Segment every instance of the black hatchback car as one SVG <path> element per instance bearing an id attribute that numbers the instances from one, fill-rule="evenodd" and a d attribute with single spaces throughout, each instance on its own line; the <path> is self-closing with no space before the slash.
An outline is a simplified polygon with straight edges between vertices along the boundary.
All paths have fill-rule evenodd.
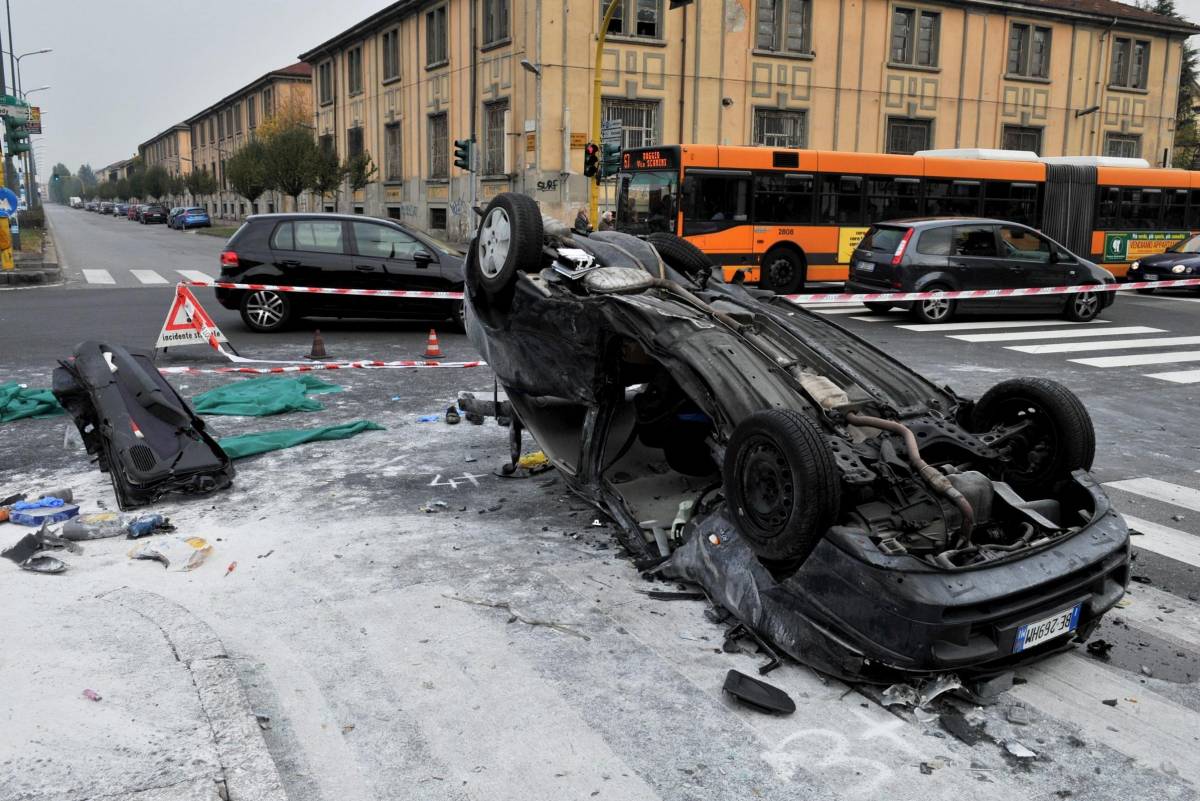
<path id="1" fill-rule="evenodd" d="M 250 216 L 226 244 L 222 254 L 220 280 L 225 282 L 353 289 L 461 291 L 463 286 L 462 254 L 442 242 L 393 221 L 356 215 L 287 213 Z M 247 327 L 258 332 L 274 332 L 301 317 L 382 318 L 461 322 L 462 301 L 451 300 L 282 292 L 268 289 L 242 290 L 217 288 L 216 297 L 223 307 L 239 311 Z"/>
<path id="2" fill-rule="evenodd" d="M 168 210 L 164 206 L 157 204 L 150 204 L 139 207 L 138 216 L 139 220 L 142 224 L 159 223 L 167 223 Z"/>
<path id="3" fill-rule="evenodd" d="M 1126 277 L 1131 281 L 1161 281 L 1187 279 L 1200 277 L 1200 235 L 1193 235 L 1174 244 L 1164 252 L 1145 257 L 1132 263 Z M 1149 294 L 1157 291 L 1153 288 L 1138 289 L 1138 293 Z"/>
<path id="4" fill-rule="evenodd" d="M 1116 282 L 1112 274 L 1027 226 L 999 220 L 972 218 L 925 218 L 882 223 L 871 227 L 852 256 L 846 291 L 858 293 L 976 290 L 1043 287 L 1080 284 L 1104 284 Z M 917 320 L 931 324 L 950 321 L 960 308 L 998 311 L 1019 308 L 1057 312 L 1074 321 L 1089 321 L 1114 301 L 1112 292 L 1083 293 L 960 301 L 938 298 L 902 304 L 868 301 L 865 305 L 873 312 L 885 312 L 897 305 L 906 306 Z"/>

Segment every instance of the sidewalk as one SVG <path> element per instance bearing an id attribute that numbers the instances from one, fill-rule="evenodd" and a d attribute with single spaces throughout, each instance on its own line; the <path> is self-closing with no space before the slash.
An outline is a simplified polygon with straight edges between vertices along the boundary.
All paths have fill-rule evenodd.
<path id="1" fill-rule="evenodd" d="M 121 588 L 96 597 L 71 597 L 68 583 L 32 573 L 5 570 L 5 581 L 23 585 L 18 592 L 9 592 L 0 614 L 0 628 L 5 634 L 0 660 L 0 763 L 0 801 L 100 801 L 119 798 L 140 801 L 283 801 L 286 797 L 231 662 L 212 629 L 183 608 L 151 592 Z M 92 701 L 83 691 L 92 689 L 102 700 Z"/>
<path id="2" fill-rule="evenodd" d="M 63 279 L 48 215 L 46 216 L 46 226 L 43 232 L 43 245 L 41 253 L 23 252 L 14 252 L 14 270 L 0 270 L 0 286 L 21 286 L 55 284 L 61 283 Z"/>

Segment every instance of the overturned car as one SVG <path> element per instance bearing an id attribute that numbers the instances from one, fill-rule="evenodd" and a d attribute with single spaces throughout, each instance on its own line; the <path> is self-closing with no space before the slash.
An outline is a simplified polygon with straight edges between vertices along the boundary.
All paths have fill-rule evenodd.
<path id="1" fill-rule="evenodd" d="M 1084 640 L 1127 587 L 1130 557 L 1128 529 L 1090 473 L 1095 441 L 1089 414 L 1075 395 L 1054 381 L 1029 377 L 1002 381 L 974 402 L 936 385 L 835 323 L 764 291 L 724 282 L 704 254 L 684 240 L 660 232 L 644 240 L 614 231 L 580 235 L 541 215 L 532 199 L 503 193 L 487 206 L 467 258 L 467 332 L 503 385 L 514 411 L 513 436 L 528 428 L 572 489 L 614 518 L 623 546 L 656 575 L 693 582 L 747 626 L 797 659 L 847 679 L 891 681 L 898 672 L 918 675 L 951 670 L 983 677 Z"/>

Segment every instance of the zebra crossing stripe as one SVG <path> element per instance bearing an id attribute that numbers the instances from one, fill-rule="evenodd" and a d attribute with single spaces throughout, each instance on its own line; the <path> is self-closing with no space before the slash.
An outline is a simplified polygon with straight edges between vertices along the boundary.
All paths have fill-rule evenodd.
<path id="1" fill-rule="evenodd" d="M 1200 336 L 1179 336 L 1142 339 L 1109 340 L 1059 343 L 1021 346 L 1009 346 L 1005 349 L 1032 354 L 1135 349 L 1200 344 Z"/>
<path id="2" fill-rule="evenodd" d="M 897 328 L 918 332 L 968 331 L 976 330 L 995 329 L 1028 328 L 1056 326 L 1088 326 L 1107 323 L 1110 321 L 1098 319 L 1086 323 L 1062 320 L 1058 321 L 1042 319 L 1030 319 L 1026 320 L 990 321 L 955 322 L 951 323 L 898 325 Z M 882 319 L 880 318 L 864 318 L 868 319 Z"/>
<path id="3" fill-rule="evenodd" d="M 177 273 L 185 279 L 189 281 L 207 282 L 211 280 L 209 276 L 202 271 L 194 270 L 176 270 L 175 272 Z"/>
<path id="4" fill-rule="evenodd" d="M 96 284 L 116 284 L 115 280 L 111 274 L 106 270 L 100 269 L 83 269 L 82 273 L 87 283 Z"/>
<path id="5" fill-rule="evenodd" d="M 148 270 L 130 269 L 131 274 L 143 284 L 166 284 L 167 280 L 156 272 L 152 270 Z"/>
<path id="6" fill-rule="evenodd" d="M 1180 351 L 1163 353 L 1137 354 L 1117 356 L 1071 359 L 1072 362 L 1088 366 L 1104 368 L 1176 363 L 1200 361 L 1200 350 Z"/>
<path id="7" fill-rule="evenodd" d="M 1152 478 L 1135 478 L 1104 483 L 1105 488 L 1113 488 L 1172 505 L 1200 512 L 1200 490 Z"/>
<path id="8" fill-rule="evenodd" d="M 1125 326 L 1111 328 L 1101 327 L 1094 329 L 1089 327 L 1031 331 L 1002 332 L 994 333 L 950 335 L 947 337 L 968 342 L 1029 341 L 1045 339 L 1060 339 L 1159 333 L 1166 333 L 1163 329 L 1144 326 Z"/>
<path id="9" fill-rule="evenodd" d="M 1131 538 L 1132 545 L 1193 566 L 1200 567 L 1200 538 L 1186 532 L 1122 513 L 1123 517 L 1131 528 L 1142 534 Z"/>
<path id="10" fill-rule="evenodd" d="M 1159 373 L 1145 374 L 1146 377 L 1182 384 L 1187 384 L 1200 383 L 1200 369 L 1196 370 L 1172 371 Z"/>

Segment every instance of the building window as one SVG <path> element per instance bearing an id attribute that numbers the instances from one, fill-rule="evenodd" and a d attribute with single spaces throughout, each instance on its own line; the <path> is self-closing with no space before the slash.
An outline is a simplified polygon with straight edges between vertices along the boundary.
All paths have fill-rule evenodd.
<path id="1" fill-rule="evenodd" d="M 252 97 L 247 99 L 246 104 L 247 124 L 249 129 L 254 130 L 257 125 L 257 106 L 254 98 Z"/>
<path id="2" fill-rule="evenodd" d="M 1150 50 L 1150 42 L 1145 40 L 1136 40 L 1125 37 L 1116 37 L 1113 41 L 1112 58 L 1110 76 L 1110 86 L 1137 89 L 1147 89 L 1147 84 Z"/>
<path id="3" fill-rule="evenodd" d="M 334 98 L 333 71 L 333 61 L 326 61 L 318 66 L 318 89 L 319 103 L 322 105 L 332 103 Z"/>
<path id="4" fill-rule="evenodd" d="M 336 150 L 333 134 L 323 134 L 318 139 L 319 150 L 326 155 L 336 155 Z"/>
<path id="5" fill-rule="evenodd" d="M 430 115 L 428 119 L 429 153 L 429 179 L 448 179 L 449 163 L 448 154 L 449 144 L 448 115 L 444 112 L 438 114 Z"/>
<path id="6" fill-rule="evenodd" d="M 1014 23 L 1010 29 L 1007 72 L 1010 75 L 1026 77 L 1047 78 L 1050 49 L 1051 31 L 1049 27 L 1036 26 L 1024 23 Z"/>
<path id="7" fill-rule="evenodd" d="M 240 134 L 243 132 L 242 103 L 235 105 L 232 111 L 234 117 L 236 133 Z"/>
<path id="8" fill-rule="evenodd" d="M 385 161 L 385 180 L 393 182 L 401 181 L 403 176 L 402 163 L 401 136 L 401 125 L 397 123 L 392 123 L 385 126 L 384 133 Z"/>
<path id="9" fill-rule="evenodd" d="M 806 112 L 768 109 L 754 109 L 753 144 L 771 147 L 792 148 L 802 148 L 806 146 Z"/>
<path id="10" fill-rule="evenodd" d="M 482 12 L 483 44 L 487 45 L 509 38 L 509 0 L 483 0 Z"/>
<path id="11" fill-rule="evenodd" d="M 659 103 L 655 101 L 643 101 L 603 98 L 602 120 L 619 120 L 622 125 L 622 149 L 636 148 L 658 144 L 658 117 Z"/>
<path id="12" fill-rule="evenodd" d="M 938 49 L 940 30 L 940 13 L 921 9 L 896 7 L 893 11 L 890 61 L 895 64 L 928 67 L 936 67 L 938 63 Z"/>
<path id="13" fill-rule="evenodd" d="M 1112 157 L 1141 158 L 1141 135 L 1110 133 L 1105 134 L 1104 155 Z"/>
<path id="14" fill-rule="evenodd" d="M 225 114 L 218 114 L 216 118 L 217 122 L 217 128 L 218 138 L 223 141 L 226 137 L 225 126 Z"/>
<path id="15" fill-rule="evenodd" d="M 270 87 L 263 90 L 261 97 L 263 118 L 265 119 L 271 116 L 274 110 L 273 101 L 273 91 Z"/>
<path id="16" fill-rule="evenodd" d="M 347 153 L 349 158 L 353 159 L 363 154 L 364 150 L 364 135 L 363 128 L 360 126 L 348 129 L 347 134 Z"/>
<path id="17" fill-rule="evenodd" d="M 662 12 L 662 0 L 621 0 L 610 22 L 607 33 L 619 35 L 644 37 L 661 39 L 664 35 L 661 28 Z M 607 8 L 607 3 L 600 2 L 600 18 L 602 22 Z"/>
<path id="18" fill-rule="evenodd" d="M 400 77 L 399 44 L 399 29 L 383 33 L 381 40 L 383 81 L 388 81 Z"/>
<path id="19" fill-rule="evenodd" d="M 896 117 L 889 117 L 887 124 L 887 144 L 886 153 L 911 154 L 930 148 L 932 125 L 931 120 Z"/>
<path id="20" fill-rule="evenodd" d="M 1043 129 L 1039 127 L 1033 127 L 1010 125 L 1004 125 L 1002 132 L 1002 149 L 1009 150 L 1030 151 L 1040 155 Z"/>
<path id="21" fill-rule="evenodd" d="M 509 105 L 507 100 L 503 100 L 484 104 L 484 152 L 483 175 L 501 175 L 506 173 L 505 164 L 506 116 Z"/>
<path id="22" fill-rule="evenodd" d="M 757 11 L 756 46 L 758 50 L 792 53 L 811 53 L 810 27 L 811 19 L 811 0 L 757 0 Z"/>
<path id="23" fill-rule="evenodd" d="M 202 147 L 206 145 L 205 138 L 205 127 L 202 123 L 197 129 L 199 145 Z"/>
<path id="24" fill-rule="evenodd" d="M 214 142 L 218 141 L 214 135 L 214 119 L 210 117 L 208 121 L 208 137 L 210 142 Z"/>
<path id="25" fill-rule="evenodd" d="M 426 13 L 426 66 L 433 66 L 448 62 L 447 31 L 447 8 L 443 5 Z"/>
<path id="26" fill-rule="evenodd" d="M 347 92 L 349 96 L 357 95 L 362 93 L 363 89 L 362 52 L 361 46 L 357 46 L 347 51 L 346 57 L 347 61 Z"/>
<path id="27" fill-rule="evenodd" d="M 447 210 L 444 208 L 429 208 L 429 228 L 433 230 L 445 230 L 447 227 Z"/>

